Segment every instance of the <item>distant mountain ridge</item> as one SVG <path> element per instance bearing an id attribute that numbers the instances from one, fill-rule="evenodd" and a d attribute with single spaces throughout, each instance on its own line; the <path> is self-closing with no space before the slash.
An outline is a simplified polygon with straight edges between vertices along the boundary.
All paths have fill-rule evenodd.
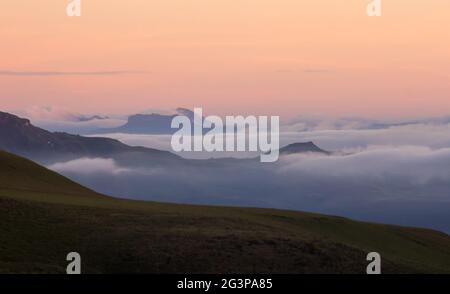
<path id="1" fill-rule="evenodd" d="M 161 158 L 169 158 L 174 159 L 179 157 L 169 152 L 149 148 L 128 146 L 115 139 L 96 137 L 86 137 L 58 132 L 50 132 L 32 125 L 30 120 L 26 119 L 4 112 L 0 112 L 0 149 L 16 154 L 30 158 L 36 159 L 45 158 L 57 158 L 62 157 L 67 159 L 81 157 L 103 157 L 126 153 L 143 153 L 147 155 L 158 156 Z"/>
<path id="2" fill-rule="evenodd" d="M 195 164 L 212 164 L 238 161 L 227 159 L 214 160 L 214 159 L 201 161 L 184 159 L 170 152 L 144 147 L 135 147 L 127 145 L 115 139 L 100 137 L 87 137 L 60 132 L 51 132 L 35 126 L 27 119 L 19 117 L 15 115 L 4 112 L 0 112 L 0 149 L 44 163 L 49 163 L 64 160 L 69 160 L 84 157 L 99 157 L 119 159 L 119 161 L 141 165 L 164 164 L 174 162 L 180 163 L 181 162 Z M 321 149 L 312 142 L 294 143 L 286 146 L 280 149 L 280 155 L 285 155 L 303 153 L 311 153 L 330 154 L 330 152 Z M 167 121 L 169 116 L 165 116 L 153 114 L 148 116 L 136 116 L 135 120 L 141 122 L 146 121 L 153 122 L 157 121 L 162 122 Z M 194 114 L 187 110 L 186 115 Z M 156 128 L 161 127 L 161 123 Z M 129 121 L 133 122 L 134 118 Z"/>

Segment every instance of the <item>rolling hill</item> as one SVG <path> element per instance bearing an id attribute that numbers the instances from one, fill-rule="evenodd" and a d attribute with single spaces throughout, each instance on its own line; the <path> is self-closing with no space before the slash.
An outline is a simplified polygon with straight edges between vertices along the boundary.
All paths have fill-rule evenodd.
<path id="1" fill-rule="evenodd" d="M 387 273 L 450 273 L 450 237 L 446 234 L 436 231 L 353 221 L 345 218 L 308 213 L 267 209 L 194 206 L 123 200 L 100 195 L 30 161 L 5 152 L 0 152 L 0 273 L 65 273 L 67 252 L 76 251 L 82 255 L 82 273 L 365 273 L 367 252 L 378 251 L 382 257 L 382 272 Z"/>

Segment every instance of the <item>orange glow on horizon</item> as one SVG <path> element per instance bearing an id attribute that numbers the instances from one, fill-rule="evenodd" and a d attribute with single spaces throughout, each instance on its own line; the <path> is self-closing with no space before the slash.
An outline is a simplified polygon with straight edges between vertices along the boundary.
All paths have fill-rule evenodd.
<path id="1" fill-rule="evenodd" d="M 59 105 L 80 111 L 101 112 L 136 112 L 150 108 L 201 107 L 212 113 L 273 113 L 285 115 L 304 113 L 321 113 L 333 115 L 383 116 L 434 115 L 450 114 L 450 1 L 434 0 L 407 0 L 383 1 L 382 16 L 373 18 L 366 16 L 367 0 L 242 0 L 238 1 L 220 0 L 132 0 L 126 1 L 82 0 L 82 17 L 66 17 L 65 10 L 68 1 L 52 0 L 29 1 L 23 0 L 4 0 L 0 12 L 0 104 L 2 109 L 18 109 L 36 105 Z M 4 71 L 14 71 L 22 74 L 13 75 Z"/>

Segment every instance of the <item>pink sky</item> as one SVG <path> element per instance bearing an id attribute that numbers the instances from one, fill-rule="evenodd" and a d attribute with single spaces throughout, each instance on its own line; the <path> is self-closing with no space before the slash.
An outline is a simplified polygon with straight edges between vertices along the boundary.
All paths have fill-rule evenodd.
<path id="1" fill-rule="evenodd" d="M 66 17 L 65 8 L 68 1 L 54 0 L 3 0 L 0 11 L 0 110 L 21 109 L 38 105 L 70 108 L 79 112 L 139 112 L 150 108 L 203 107 L 207 113 L 276 114 L 288 116 L 302 113 L 380 117 L 450 115 L 450 0 L 405 0 L 383 1 L 383 16 L 375 18 L 368 17 L 365 11 L 368 0 L 160 0 L 156 1 L 142 0 L 114 1 L 108 0 L 82 0 L 82 16 L 77 18 Z M 21 73 L 15 76 L 10 71 Z"/>

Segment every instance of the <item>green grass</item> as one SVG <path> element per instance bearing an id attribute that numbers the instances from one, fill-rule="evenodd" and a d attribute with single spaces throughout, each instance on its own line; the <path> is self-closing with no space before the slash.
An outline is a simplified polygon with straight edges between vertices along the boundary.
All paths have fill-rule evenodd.
<path id="1" fill-rule="evenodd" d="M 65 273 L 67 252 L 76 251 L 82 255 L 82 269 L 84 273 L 365 273 L 367 252 L 376 251 L 382 255 L 382 270 L 386 273 L 450 273 L 450 237 L 446 234 L 431 230 L 358 222 L 343 218 L 309 213 L 264 209 L 179 205 L 115 199 L 98 194 L 29 161 L 0 151 L 0 273 Z"/>

